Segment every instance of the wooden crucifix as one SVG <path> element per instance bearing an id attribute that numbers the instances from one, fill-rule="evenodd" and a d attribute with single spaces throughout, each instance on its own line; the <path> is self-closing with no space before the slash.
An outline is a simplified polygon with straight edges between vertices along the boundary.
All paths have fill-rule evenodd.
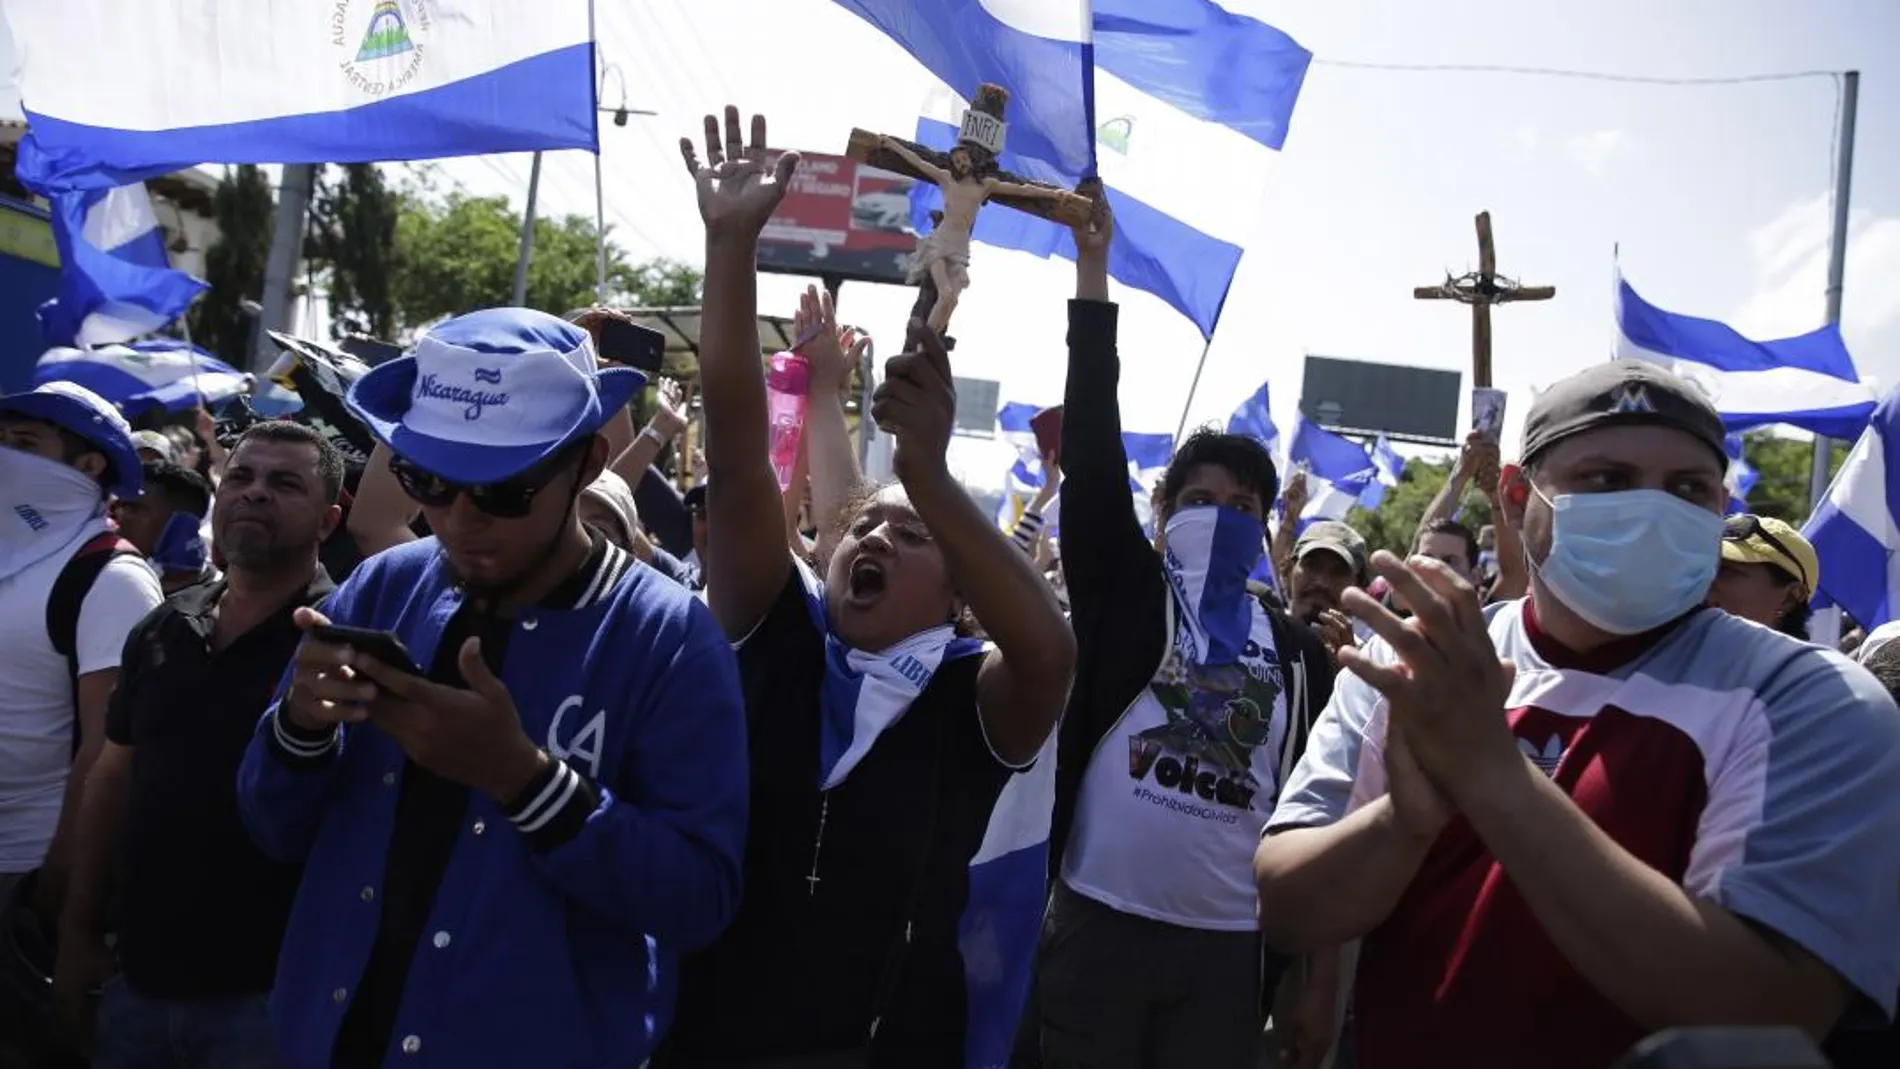
<path id="1" fill-rule="evenodd" d="M 845 155 L 857 162 L 938 185 L 944 195 L 944 210 L 933 213 L 934 228 L 919 242 L 907 279 L 921 288 L 912 314 L 943 334 L 963 290 L 969 286 L 968 264 L 971 236 L 978 211 L 987 203 L 996 203 L 1072 226 L 1088 222 L 1093 208 L 1089 199 L 1059 187 L 1033 181 L 998 169 L 997 160 L 1004 146 L 1007 92 L 996 85 L 983 84 L 963 116 L 957 144 L 945 154 L 907 140 L 853 129 Z"/>
<path id="2" fill-rule="evenodd" d="M 1498 275 L 1489 212 L 1481 212 L 1476 217 L 1479 251 L 1479 269 L 1454 278 L 1449 273 L 1441 285 L 1417 287 L 1414 292 L 1415 299 L 1447 299 L 1469 304 L 1472 309 L 1473 331 L 1473 386 L 1484 387 L 1492 386 L 1491 333 L 1490 310 L 1493 305 L 1523 301 L 1539 301 L 1553 298 L 1556 290 L 1551 286 L 1523 286 L 1514 280 Z"/>

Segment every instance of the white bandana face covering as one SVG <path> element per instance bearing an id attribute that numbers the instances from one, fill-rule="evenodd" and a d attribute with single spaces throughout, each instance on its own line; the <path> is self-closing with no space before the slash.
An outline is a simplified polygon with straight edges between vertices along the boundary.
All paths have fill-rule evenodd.
<path id="1" fill-rule="evenodd" d="M 104 530 L 105 498 L 98 483 L 73 467 L 16 449 L 0 447 L 0 580 L 10 578 L 66 546 L 90 524 Z"/>

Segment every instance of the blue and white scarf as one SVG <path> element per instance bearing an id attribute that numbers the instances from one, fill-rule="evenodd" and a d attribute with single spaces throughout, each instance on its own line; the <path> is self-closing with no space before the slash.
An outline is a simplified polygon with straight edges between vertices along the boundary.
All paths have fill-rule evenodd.
<path id="1" fill-rule="evenodd" d="M 11 578 L 55 554 L 72 549 L 110 529 L 104 496 L 98 483 L 75 468 L 25 451 L 0 446 L 0 580 Z"/>
<path id="2" fill-rule="evenodd" d="M 968 1021 L 965 1047 L 967 1069 L 989 1069 L 1006 1065 L 1026 999 L 1046 899 L 1050 828 L 1055 796 L 1056 733 L 1052 731 L 1033 767 L 1009 778 L 993 807 L 982 845 L 970 861 L 968 894 L 957 934 L 965 969 Z M 949 625 L 922 632 L 876 654 L 850 649 L 831 632 L 821 583 L 802 563 L 797 563 L 810 611 L 825 640 L 826 672 L 821 694 L 820 787 L 827 791 L 841 784 L 869 752 L 879 736 L 900 721 L 943 664 L 988 652 L 988 643 L 957 636 Z"/>
<path id="3" fill-rule="evenodd" d="M 1245 587 L 1249 574 L 1263 554 L 1264 527 L 1261 520 L 1227 507 L 1199 506 L 1182 509 L 1167 521 L 1164 569 L 1179 622 L 1174 640 L 1176 652 L 1185 663 L 1206 666 L 1232 665 L 1241 658 L 1257 616 L 1265 611 Z"/>

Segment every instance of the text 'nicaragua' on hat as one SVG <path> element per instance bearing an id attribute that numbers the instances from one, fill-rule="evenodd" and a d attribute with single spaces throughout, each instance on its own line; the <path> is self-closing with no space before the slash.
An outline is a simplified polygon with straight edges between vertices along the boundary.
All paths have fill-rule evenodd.
<path id="1" fill-rule="evenodd" d="M 506 308 L 475 312 L 440 323 L 418 342 L 411 354 L 385 362 L 361 377 L 348 391 L 348 407 L 397 455 L 442 478 L 465 486 L 501 482 L 534 466 L 576 439 L 595 433 L 645 385 L 646 375 L 629 368 L 599 368 L 588 333 L 554 316 L 528 309 Z"/>

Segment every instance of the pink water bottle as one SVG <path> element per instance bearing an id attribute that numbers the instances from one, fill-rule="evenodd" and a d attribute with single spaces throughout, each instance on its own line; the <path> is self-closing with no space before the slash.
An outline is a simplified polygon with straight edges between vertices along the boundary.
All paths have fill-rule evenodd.
<path id="1" fill-rule="evenodd" d="M 779 352 L 771 358 L 766 376 L 770 457 L 782 492 L 790 488 L 809 400 L 810 367 L 806 358 L 793 352 Z"/>

